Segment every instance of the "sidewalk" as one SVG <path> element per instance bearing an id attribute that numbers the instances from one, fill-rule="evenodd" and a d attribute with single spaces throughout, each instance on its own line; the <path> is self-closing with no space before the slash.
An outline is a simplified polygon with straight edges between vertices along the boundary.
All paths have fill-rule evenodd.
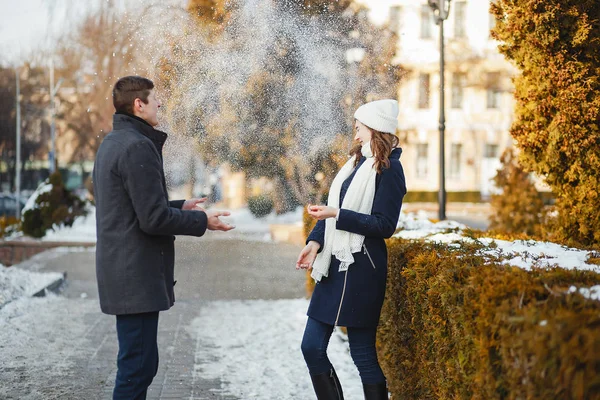
<path id="1" fill-rule="evenodd" d="M 0 399 L 110 399 L 116 372 L 117 343 L 114 317 L 105 315 L 100 312 L 97 300 L 93 251 L 82 249 L 76 252 L 53 250 L 39 255 L 18 267 L 30 270 L 67 272 L 67 283 L 62 295 L 38 299 L 20 299 L 0 310 Z M 160 368 L 148 392 L 148 399 L 237 399 L 223 393 L 221 378 L 204 379 L 199 371 L 200 365 L 210 365 L 210 352 L 199 352 L 199 347 L 204 346 L 194 322 L 200 314 L 213 300 L 302 298 L 304 291 L 304 275 L 295 271 L 293 266 L 300 247 L 294 245 L 204 238 L 196 239 L 178 238 L 176 242 L 176 295 L 177 301 L 172 310 L 160 313 L 159 334 Z M 229 328 L 233 336 L 238 327 L 233 326 Z M 198 357 L 200 353 L 205 355 L 206 360 Z"/>

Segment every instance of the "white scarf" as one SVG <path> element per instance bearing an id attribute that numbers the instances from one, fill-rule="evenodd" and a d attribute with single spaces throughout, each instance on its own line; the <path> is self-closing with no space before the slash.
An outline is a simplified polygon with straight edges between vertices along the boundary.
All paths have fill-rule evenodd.
<path id="1" fill-rule="evenodd" d="M 353 253 L 361 251 L 365 236 L 336 229 L 336 218 L 327 218 L 326 223 L 323 249 L 317 256 L 313 264 L 313 270 L 311 275 L 316 281 L 320 281 L 323 276 L 328 276 L 332 254 L 340 261 L 339 271 L 346 271 L 354 261 Z M 374 166 L 375 159 L 372 155 L 370 142 L 363 145 L 361 152 L 367 158 L 358 169 L 351 182 L 344 198 L 341 208 L 365 214 L 371 214 L 375 191 L 376 181 L 376 170 Z M 331 184 L 327 205 L 338 209 L 342 183 L 349 177 L 354 169 L 355 155 L 341 168 Z"/>

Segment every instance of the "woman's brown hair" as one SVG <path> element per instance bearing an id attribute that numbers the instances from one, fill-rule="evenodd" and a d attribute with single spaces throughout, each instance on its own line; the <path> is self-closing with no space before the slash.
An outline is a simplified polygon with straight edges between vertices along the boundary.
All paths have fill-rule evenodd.
<path id="1" fill-rule="evenodd" d="M 392 150 L 398 146 L 399 142 L 399 138 L 393 134 L 380 132 L 369 128 L 368 129 L 372 132 L 371 145 L 372 152 L 375 158 L 375 162 L 374 164 L 378 174 L 380 174 L 384 168 L 389 168 L 390 164 L 389 160 L 389 156 Z M 358 143 L 352 147 L 349 153 L 350 156 L 356 155 L 355 166 L 359 163 L 362 156 L 361 150 L 362 144 Z"/>

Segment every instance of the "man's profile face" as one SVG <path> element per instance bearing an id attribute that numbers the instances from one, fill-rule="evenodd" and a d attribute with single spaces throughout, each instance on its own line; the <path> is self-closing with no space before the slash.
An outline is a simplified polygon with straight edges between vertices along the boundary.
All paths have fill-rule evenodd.
<path id="1" fill-rule="evenodd" d="M 148 103 L 144 104 L 140 99 L 139 104 L 139 116 L 150 124 L 154 127 L 158 125 L 158 110 L 162 104 L 157 100 L 155 91 L 153 88 L 148 96 Z"/>

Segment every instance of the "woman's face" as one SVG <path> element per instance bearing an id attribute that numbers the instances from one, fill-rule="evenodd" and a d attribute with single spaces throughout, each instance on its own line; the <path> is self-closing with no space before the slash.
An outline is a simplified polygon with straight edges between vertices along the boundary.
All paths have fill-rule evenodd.
<path id="1" fill-rule="evenodd" d="M 366 126 L 359 121 L 355 119 L 355 135 L 354 140 L 358 142 L 362 145 L 371 141 L 372 135 L 372 131 Z"/>

